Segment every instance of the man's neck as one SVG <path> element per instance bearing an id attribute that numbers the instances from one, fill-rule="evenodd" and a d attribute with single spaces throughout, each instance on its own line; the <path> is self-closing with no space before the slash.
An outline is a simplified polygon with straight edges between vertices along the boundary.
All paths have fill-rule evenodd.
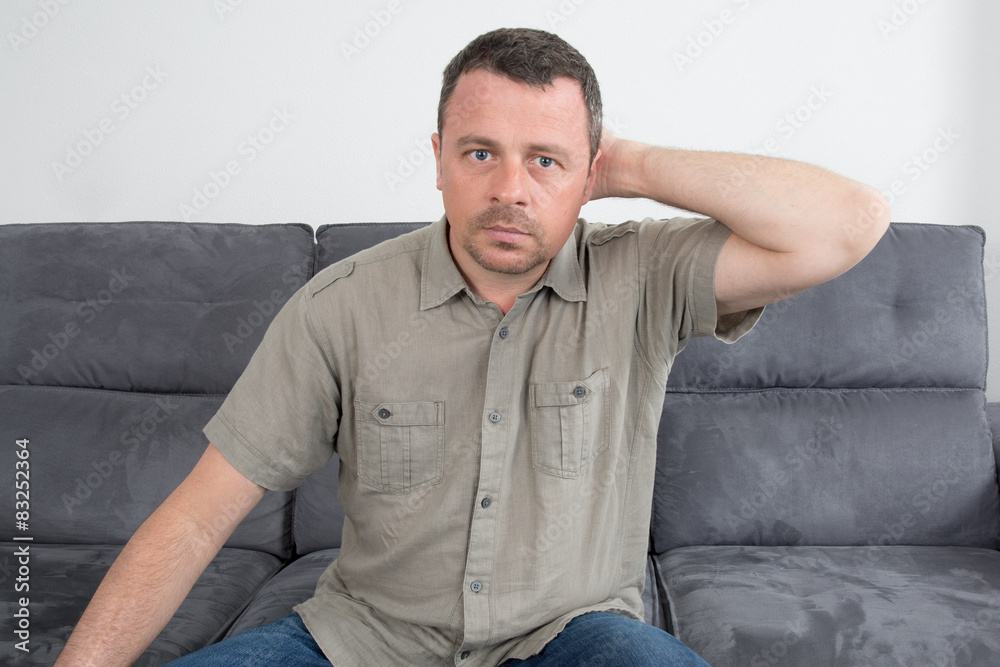
<path id="1" fill-rule="evenodd" d="M 506 315 L 513 306 L 518 296 L 530 290 L 541 278 L 548 266 L 548 262 L 541 265 L 524 274 L 511 275 L 487 271 L 474 262 L 472 267 L 465 267 L 456 258 L 456 265 L 472 292 L 478 296 L 493 303 Z"/>

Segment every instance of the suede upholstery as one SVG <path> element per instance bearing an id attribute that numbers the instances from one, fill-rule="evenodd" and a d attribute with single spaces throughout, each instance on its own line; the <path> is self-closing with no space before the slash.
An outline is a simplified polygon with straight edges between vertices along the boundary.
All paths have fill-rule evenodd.
<path id="1" fill-rule="evenodd" d="M 768 308 L 755 330 L 729 349 L 710 339 L 696 340 L 679 356 L 670 377 L 660 426 L 651 546 L 675 634 L 713 665 L 983 665 L 1000 663 L 1000 510 L 995 449 L 985 409 L 986 313 L 982 263 L 983 233 L 975 227 L 894 224 L 870 256 L 842 277 Z"/>
<path id="2" fill-rule="evenodd" d="M 981 229 L 896 223 L 869 258 L 837 280 L 769 307 L 756 328 L 732 347 L 705 338 L 692 341 L 673 364 L 660 425 L 645 601 L 647 622 L 670 629 L 713 665 L 996 664 L 1000 659 L 1000 508 L 996 463 L 1000 454 L 1000 404 L 985 403 L 986 331 Z M 208 443 L 201 430 L 239 376 L 277 310 L 309 277 L 345 256 L 428 223 L 324 225 L 269 225 L 137 222 L 0 225 L 0 468 L 0 511 L 10 527 L 0 538 L 0 615 L 13 621 L 29 596 L 29 651 L 19 651 L 17 634 L 0 635 L 0 664 L 51 665 L 98 584 L 130 535 L 192 468 Z M 136 664 L 156 666 L 231 634 L 278 619 L 311 595 L 320 574 L 339 552 L 344 515 L 337 498 L 337 457 L 293 492 L 268 493 L 206 570 L 174 618 Z M 26 529 L 16 526 L 15 466 L 27 456 L 30 463 L 30 507 Z M 27 546 L 30 591 L 15 590 Z"/>

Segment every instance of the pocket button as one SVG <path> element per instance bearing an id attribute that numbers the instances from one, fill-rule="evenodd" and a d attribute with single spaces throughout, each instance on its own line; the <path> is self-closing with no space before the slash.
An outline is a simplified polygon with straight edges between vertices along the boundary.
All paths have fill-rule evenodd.
<path id="1" fill-rule="evenodd" d="M 586 394 L 586 389 L 581 386 L 577 386 L 573 391 L 573 395 L 578 399 L 582 399 Z"/>
<path id="2" fill-rule="evenodd" d="M 387 409 L 383 408 L 378 411 L 378 417 L 383 420 L 387 419 L 391 416 L 391 412 Z"/>

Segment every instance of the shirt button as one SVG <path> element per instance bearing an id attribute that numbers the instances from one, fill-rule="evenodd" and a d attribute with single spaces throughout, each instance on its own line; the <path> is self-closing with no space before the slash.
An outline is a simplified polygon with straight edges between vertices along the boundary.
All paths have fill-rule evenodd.
<path id="1" fill-rule="evenodd" d="M 473 581 L 470 586 L 470 588 L 472 592 L 477 593 L 481 591 L 483 586 L 481 582 L 477 581 Z"/>
<path id="2" fill-rule="evenodd" d="M 481 506 L 485 509 L 488 508 L 491 504 L 491 499 L 488 497 L 484 497 L 481 502 Z"/>
<path id="3" fill-rule="evenodd" d="M 378 414 L 379 418 L 383 419 L 387 419 L 391 416 L 391 412 L 387 409 L 383 408 L 378 411 Z"/>
<path id="4" fill-rule="evenodd" d="M 505 339 L 509 336 L 509 332 L 508 328 L 504 327 L 499 330 L 499 336 L 501 339 Z"/>
<path id="5" fill-rule="evenodd" d="M 583 398 L 586 394 L 586 390 L 582 386 L 578 386 L 573 390 L 573 394 L 577 399 Z"/>
<path id="6" fill-rule="evenodd" d="M 501 417 L 500 413 L 493 411 L 489 416 L 490 421 L 494 423 L 498 423 L 500 421 Z"/>
<path id="7" fill-rule="evenodd" d="M 470 651 L 463 651 L 461 654 L 460 658 L 463 660 L 467 659 L 470 655 Z"/>

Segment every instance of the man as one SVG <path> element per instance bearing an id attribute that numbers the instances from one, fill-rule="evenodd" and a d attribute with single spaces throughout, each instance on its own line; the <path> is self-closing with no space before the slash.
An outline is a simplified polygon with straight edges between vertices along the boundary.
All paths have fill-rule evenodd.
<path id="1" fill-rule="evenodd" d="M 212 443 L 189 477 L 139 529 L 101 585 L 57 664 L 128 665 L 157 634 L 230 533 L 268 489 L 291 489 L 338 452 L 341 458 L 340 489 L 346 516 L 341 557 L 323 574 L 314 597 L 285 619 L 183 658 L 175 664 L 460 665 L 705 664 L 676 639 L 640 621 L 658 419 L 671 360 L 691 337 L 709 334 L 731 342 L 751 328 L 763 306 L 835 277 L 866 256 L 888 226 L 888 207 L 874 190 L 816 167 L 754 156 L 669 150 L 623 140 L 602 131 L 600 93 L 592 70 L 578 52 L 556 36 L 533 30 L 498 30 L 475 39 L 446 67 L 433 146 L 446 215 L 437 223 L 329 267 L 296 294 L 279 314 L 246 371 L 206 431 Z M 576 219 L 584 202 L 601 197 L 643 197 L 708 215 L 708 219 L 592 225 Z M 383 373 L 363 364 L 395 342 L 402 352 Z"/>

